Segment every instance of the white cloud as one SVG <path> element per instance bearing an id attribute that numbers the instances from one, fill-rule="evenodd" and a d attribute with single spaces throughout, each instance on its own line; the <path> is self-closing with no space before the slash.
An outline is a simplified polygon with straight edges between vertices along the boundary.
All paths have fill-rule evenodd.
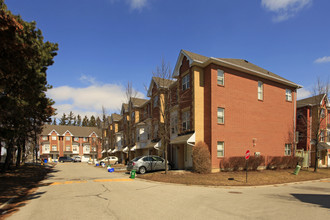
<path id="1" fill-rule="evenodd" d="M 314 61 L 314 63 L 325 63 L 330 62 L 330 56 L 325 56 L 320 58 L 319 58 Z"/>
<path id="2" fill-rule="evenodd" d="M 134 10 L 142 10 L 142 8 L 146 7 L 147 3 L 147 0 L 128 0 L 128 3 L 131 9 Z"/>
<path id="3" fill-rule="evenodd" d="M 305 7 L 311 5 L 313 0 L 262 0 L 261 3 L 263 7 L 275 13 L 276 13 L 276 15 L 273 19 L 273 21 L 278 22 L 280 22 L 288 19 L 294 16 L 301 10 Z"/>
<path id="4" fill-rule="evenodd" d="M 89 86 L 85 87 L 76 88 L 68 86 L 55 87 L 47 91 L 47 95 L 55 101 L 54 107 L 57 109 L 57 113 L 56 117 L 60 118 L 64 112 L 67 114 L 71 111 L 76 115 L 78 114 L 91 116 L 92 115 L 100 115 L 102 111 L 102 106 L 104 106 L 108 113 L 113 112 L 118 112 L 121 108 L 122 103 L 126 101 L 125 94 L 125 86 L 116 84 L 102 84 L 95 81 L 95 79 L 92 80 L 86 76 L 80 77 L 87 82 L 93 82 Z M 137 92 L 137 97 L 144 98 L 145 96 L 141 92 Z"/>
<path id="5" fill-rule="evenodd" d="M 298 100 L 310 97 L 311 95 L 312 97 L 312 92 L 304 88 L 300 88 L 302 89 L 298 89 L 297 92 L 297 100 Z"/>

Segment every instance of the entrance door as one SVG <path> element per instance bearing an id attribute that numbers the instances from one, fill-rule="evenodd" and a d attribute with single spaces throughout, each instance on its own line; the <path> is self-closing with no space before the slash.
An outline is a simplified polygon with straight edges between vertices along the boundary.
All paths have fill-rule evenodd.
<path id="1" fill-rule="evenodd" d="M 328 152 L 328 167 L 330 167 L 330 154 Z"/>

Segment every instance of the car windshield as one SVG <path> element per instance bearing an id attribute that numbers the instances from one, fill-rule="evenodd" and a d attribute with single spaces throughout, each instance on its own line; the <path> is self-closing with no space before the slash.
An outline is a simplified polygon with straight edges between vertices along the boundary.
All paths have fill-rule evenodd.
<path id="1" fill-rule="evenodd" d="M 142 158 L 141 156 L 139 157 L 137 157 L 132 160 L 133 161 L 135 162 Z"/>

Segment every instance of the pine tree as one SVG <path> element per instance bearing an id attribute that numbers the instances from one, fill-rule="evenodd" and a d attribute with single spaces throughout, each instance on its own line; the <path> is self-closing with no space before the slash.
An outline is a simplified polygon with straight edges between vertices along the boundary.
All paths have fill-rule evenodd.
<path id="1" fill-rule="evenodd" d="M 81 120 L 81 116 L 78 114 L 76 122 L 76 126 L 81 126 L 82 121 Z"/>
<path id="2" fill-rule="evenodd" d="M 68 119 L 65 113 L 63 113 L 62 117 L 61 117 L 59 125 L 67 125 L 67 121 Z"/>
<path id="3" fill-rule="evenodd" d="M 51 124 L 56 125 L 57 125 L 57 123 L 56 118 L 53 118 L 53 123 Z"/>
<path id="4" fill-rule="evenodd" d="M 97 116 L 96 123 L 96 127 L 101 128 L 102 128 L 102 122 L 100 118 L 98 117 Z"/>
<path id="5" fill-rule="evenodd" d="M 94 115 L 92 115 L 89 122 L 89 127 L 96 127 L 96 121 Z"/>
<path id="6" fill-rule="evenodd" d="M 87 116 L 85 116 L 82 122 L 82 126 L 84 127 L 88 127 L 89 125 L 89 118 L 88 120 Z"/>
<path id="7" fill-rule="evenodd" d="M 74 116 L 73 112 L 71 110 L 67 118 L 67 125 L 72 125 L 73 124 Z"/>

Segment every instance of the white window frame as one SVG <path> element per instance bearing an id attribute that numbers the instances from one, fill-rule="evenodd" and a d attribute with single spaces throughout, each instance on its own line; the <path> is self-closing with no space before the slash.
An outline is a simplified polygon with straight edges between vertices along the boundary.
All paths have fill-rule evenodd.
<path id="1" fill-rule="evenodd" d="M 225 110 L 224 108 L 218 107 L 217 110 L 217 123 L 220 124 L 224 124 L 225 122 Z"/>
<path id="2" fill-rule="evenodd" d="M 48 136 L 42 136 L 42 140 L 48 140 Z"/>
<path id="3" fill-rule="evenodd" d="M 217 141 L 217 157 L 224 157 L 224 147 L 225 149 L 224 145 L 225 145 L 224 141 Z"/>
<path id="4" fill-rule="evenodd" d="M 224 86 L 224 82 L 225 84 L 224 79 L 225 81 L 224 71 L 220 69 L 218 69 L 217 72 L 217 84 L 220 85 Z"/>
<path id="5" fill-rule="evenodd" d="M 52 140 L 57 140 L 57 137 L 53 135 L 52 138 Z"/>
<path id="6" fill-rule="evenodd" d="M 153 107 L 157 107 L 158 105 L 158 96 L 157 94 L 154 98 L 153 103 Z"/>
<path id="7" fill-rule="evenodd" d="M 72 145 L 72 150 L 73 152 L 77 152 L 79 148 L 78 145 Z"/>
<path id="8" fill-rule="evenodd" d="M 86 142 L 88 141 L 88 138 L 87 137 L 83 137 L 83 141 Z"/>
<path id="9" fill-rule="evenodd" d="M 320 142 L 324 142 L 325 141 L 325 137 L 324 133 L 325 133 L 323 129 L 321 132 L 320 130 Z"/>
<path id="10" fill-rule="evenodd" d="M 258 81 L 258 100 L 263 100 L 264 98 L 264 83 L 262 81 Z"/>
<path id="11" fill-rule="evenodd" d="M 65 140 L 68 141 L 70 141 L 70 136 L 65 136 Z"/>
<path id="12" fill-rule="evenodd" d="M 188 110 L 183 112 L 182 113 L 182 130 L 185 131 L 190 129 L 190 111 Z"/>
<path id="13" fill-rule="evenodd" d="M 189 73 L 185 75 L 182 79 L 182 91 L 184 91 L 190 88 L 190 77 Z"/>
<path id="14" fill-rule="evenodd" d="M 79 141 L 79 137 L 74 137 L 74 141 Z"/>
<path id="15" fill-rule="evenodd" d="M 52 151 L 57 151 L 57 145 L 52 145 Z"/>
<path id="16" fill-rule="evenodd" d="M 67 151 L 71 151 L 71 146 L 67 145 L 65 149 Z"/>
<path id="17" fill-rule="evenodd" d="M 285 150 L 284 155 L 287 156 L 291 156 L 292 152 L 292 144 L 285 144 Z"/>
<path id="18" fill-rule="evenodd" d="M 50 151 L 50 145 L 46 144 L 48 145 L 43 145 L 43 152 L 46 153 L 46 152 L 49 153 Z"/>
<path id="19" fill-rule="evenodd" d="M 290 89 L 286 89 L 286 101 L 292 101 L 292 91 Z"/>

